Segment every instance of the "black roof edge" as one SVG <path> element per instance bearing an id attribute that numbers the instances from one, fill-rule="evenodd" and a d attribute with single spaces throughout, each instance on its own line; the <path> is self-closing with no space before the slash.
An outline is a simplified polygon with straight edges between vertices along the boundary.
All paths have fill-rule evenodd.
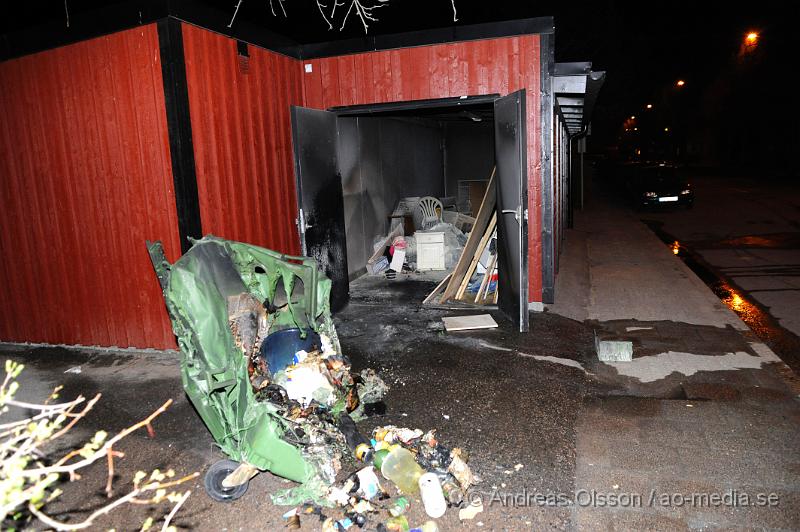
<path id="1" fill-rule="evenodd" d="M 539 17 L 372 36 L 302 45 L 288 37 L 252 24 L 243 19 L 235 21 L 229 29 L 232 13 L 208 6 L 200 5 L 190 0 L 130 0 L 100 8 L 93 12 L 71 17 L 69 27 L 63 22 L 50 22 L 21 30 L 0 35 L 0 61 L 28 55 L 147 24 L 169 17 L 266 49 L 298 59 L 311 59 L 367 52 L 454 42 L 507 37 L 529 34 L 554 34 L 554 17 Z"/>
<path id="2" fill-rule="evenodd" d="M 562 63 L 555 63 L 554 72 L 556 76 L 586 76 L 586 87 L 585 92 L 578 96 L 583 96 L 582 117 L 582 124 L 581 131 L 570 135 L 570 138 L 578 138 L 586 134 L 598 95 L 605 81 L 606 75 L 606 71 L 592 71 L 592 62 L 564 62 Z M 556 105 L 559 115 L 564 118 L 561 107 Z"/>
<path id="3" fill-rule="evenodd" d="M 606 71 L 592 71 L 587 76 L 587 86 L 584 101 L 584 108 L 583 119 L 584 125 L 582 134 L 586 132 L 600 91 L 605 81 L 606 75 Z"/>
<path id="4" fill-rule="evenodd" d="M 491 104 L 501 95 L 494 93 L 483 95 L 473 95 L 417 100 L 364 104 L 345 106 L 336 106 L 326 109 L 341 116 L 353 116 L 376 115 L 401 111 L 428 109 L 437 109 L 455 107 L 466 108 Z"/>
<path id="5" fill-rule="evenodd" d="M 300 45 L 301 59 L 312 59 L 374 51 L 378 51 L 455 42 L 507 37 L 530 34 L 550 34 L 555 30 L 553 17 L 538 17 L 534 18 L 522 19 L 440 28 L 383 35 L 367 36 L 360 38 Z"/>
<path id="6" fill-rule="evenodd" d="M 592 62 L 559 62 L 554 64 L 554 76 L 580 75 L 585 75 L 591 72 Z"/>

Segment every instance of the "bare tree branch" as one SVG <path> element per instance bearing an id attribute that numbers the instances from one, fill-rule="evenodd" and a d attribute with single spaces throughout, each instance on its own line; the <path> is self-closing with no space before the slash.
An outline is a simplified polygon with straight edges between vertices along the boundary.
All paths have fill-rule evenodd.
<path id="1" fill-rule="evenodd" d="M 236 5 L 234 13 L 230 22 L 228 25 L 228 28 L 231 28 L 234 21 L 238 13 L 238 11 L 241 5 L 243 0 L 238 0 L 238 2 Z"/>
<path id="2" fill-rule="evenodd" d="M 347 6 L 344 17 L 342 18 L 339 30 L 342 31 L 346 25 L 349 18 L 352 13 L 359 19 L 365 32 L 368 33 L 370 24 L 379 20 L 375 15 L 374 10 L 387 5 L 392 0 L 346 0 L 344 1 L 332 0 L 332 6 L 330 6 L 330 14 L 326 14 L 330 5 L 322 3 L 322 0 L 315 0 L 318 10 L 329 30 L 333 29 L 336 18 L 336 14 L 337 8 Z M 278 16 L 275 7 L 275 2 L 277 2 L 284 17 L 288 17 L 284 3 L 287 0 L 269 0 L 269 8 L 273 16 Z M 232 18 L 227 28 L 231 28 L 236 17 L 243 0 L 238 0 Z M 453 21 L 459 21 L 455 1 L 456 0 L 450 0 L 453 13 Z"/>
<path id="3" fill-rule="evenodd" d="M 143 420 L 121 431 L 117 435 L 105 442 L 103 446 L 94 453 L 80 461 L 72 463 L 68 465 L 63 465 L 65 461 L 66 457 L 57 462 L 55 466 L 27 469 L 21 472 L 24 476 L 32 477 L 44 474 L 55 473 L 70 473 L 87 466 L 93 463 L 107 453 L 113 446 L 117 442 L 133 432 L 149 424 L 156 417 L 165 411 L 172 403 L 172 399 L 169 399 L 158 409 Z"/>
<path id="4" fill-rule="evenodd" d="M 28 510 L 36 517 L 46 525 L 55 529 L 64 531 L 85 529 L 93 525 L 97 518 L 107 514 L 116 508 L 124 504 L 135 501 L 136 497 L 144 493 L 155 492 L 173 486 L 184 483 L 199 476 L 199 473 L 194 473 L 177 480 L 165 483 L 157 482 L 149 483 L 141 487 L 135 488 L 130 492 L 105 506 L 101 507 L 91 514 L 83 521 L 76 523 L 66 523 L 55 520 L 39 510 L 32 504 L 28 504 Z M 191 492 L 190 490 L 182 496 L 168 516 L 167 524 L 178 510 L 175 509 L 181 506 Z M 157 502 L 157 497 L 146 501 L 137 501 L 152 504 Z"/>
<path id="5" fill-rule="evenodd" d="M 286 0 L 277 0 L 282 12 L 284 17 L 288 17 L 287 16 L 283 2 Z M 277 16 L 274 8 L 273 1 L 275 0 L 269 0 L 270 9 L 272 13 L 273 16 Z"/>
<path id="6" fill-rule="evenodd" d="M 316 3 L 322 17 L 328 26 L 328 30 L 332 30 L 333 27 L 330 21 L 326 15 L 324 9 L 328 7 L 322 4 L 319 0 L 316 0 Z M 336 0 L 333 0 L 334 4 L 334 11 L 335 13 Z"/>
<path id="7" fill-rule="evenodd" d="M 179 500 L 174 506 L 170 513 L 168 514 L 162 527 L 162 532 L 166 532 L 168 530 L 170 522 L 174 517 L 179 509 L 189 497 L 191 494 L 191 490 L 187 490 Z"/>
<path id="8" fill-rule="evenodd" d="M 379 20 L 373 15 L 373 11 L 378 8 L 386 6 L 390 0 L 373 0 L 378 3 L 371 5 L 366 5 L 360 0 L 350 0 L 350 5 L 342 23 L 340 30 L 343 30 L 350 14 L 355 7 L 356 16 L 357 15 L 361 21 L 366 34 L 368 31 L 368 26 L 370 22 L 376 22 Z"/>

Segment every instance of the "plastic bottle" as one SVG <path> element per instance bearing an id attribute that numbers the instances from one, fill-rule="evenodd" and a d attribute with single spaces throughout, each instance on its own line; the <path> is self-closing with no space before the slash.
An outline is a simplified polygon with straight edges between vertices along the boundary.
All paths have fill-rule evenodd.
<path id="1" fill-rule="evenodd" d="M 395 502 L 388 510 L 390 514 L 394 517 L 401 515 L 408 509 L 409 505 L 409 501 L 404 497 L 399 497 Z"/>
<path id="2" fill-rule="evenodd" d="M 386 457 L 389 453 L 388 449 L 383 449 L 375 452 L 373 458 L 373 464 L 376 468 L 380 470 Z"/>
<path id="3" fill-rule="evenodd" d="M 433 518 L 439 518 L 445 514 L 447 506 L 442 490 L 441 484 L 437 475 L 429 472 L 422 475 L 418 481 L 422 499 L 426 513 Z"/>
<path id="4" fill-rule="evenodd" d="M 419 492 L 419 479 L 425 472 L 416 462 L 413 454 L 405 448 L 400 447 L 396 447 L 385 457 L 381 468 L 381 472 L 385 478 L 391 480 L 404 494 L 415 494 Z"/>
<path id="5" fill-rule="evenodd" d="M 450 506 L 459 506 L 463 500 L 463 493 L 460 487 L 452 476 L 450 474 L 442 483 L 442 491 L 447 501 Z"/>
<path id="6" fill-rule="evenodd" d="M 423 532 L 439 532 L 439 528 L 436 522 L 434 521 L 427 521 L 422 525 L 421 530 Z"/>
<path id="7" fill-rule="evenodd" d="M 385 525 L 386 529 L 392 532 L 408 532 L 410 528 L 408 521 L 405 515 L 399 515 L 401 516 L 392 517 L 386 521 Z"/>

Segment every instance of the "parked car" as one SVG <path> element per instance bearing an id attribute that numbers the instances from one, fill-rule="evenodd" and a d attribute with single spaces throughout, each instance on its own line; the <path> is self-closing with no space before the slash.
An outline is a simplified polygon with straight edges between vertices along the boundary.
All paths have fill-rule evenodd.
<path id="1" fill-rule="evenodd" d="M 628 168 L 625 185 L 629 197 L 635 208 L 640 208 L 676 205 L 692 208 L 694 200 L 694 193 L 688 181 L 680 175 L 676 166 L 666 163 L 658 163 L 656 164 L 643 164 Z"/>

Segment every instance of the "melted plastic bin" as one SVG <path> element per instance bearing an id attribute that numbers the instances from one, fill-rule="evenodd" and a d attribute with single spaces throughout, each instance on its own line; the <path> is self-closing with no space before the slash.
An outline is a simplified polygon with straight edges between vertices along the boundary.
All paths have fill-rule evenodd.
<path id="1" fill-rule="evenodd" d="M 319 342 L 319 334 L 327 334 L 337 352 L 341 351 L 329 310 L 330 281 L 318 271 L 316 261 L 302 257 L 291 257 L 260 247 L 224 240 L 210 235 L 193 242 L 192 248 L 173 264 L 167 262 L 161 242 L 147 243 L 182 355 L 181 368 L 183 388 L 216 442 L 229 458 L 213 466 L 206 478 L 206 488 L 212 498 L 223 502 L 242 496 L 252 475 L 247 475 L 240 485 L 225 489 L 220 483 L 242 463 L 253 471 L 267 471 L 303 484 L 318 472 L 304 457 L 299 449 L 283 438 L 290 429 L 289 422 L 277 413 L 277 407 L 268 401 L 257 401 L 248 376 L 248 357 L 236 346 L 229 322 L 227 305 L 229 297 L 247 293 L 260 302 L 275 302 L 279 292 L 289 295 L 285 304 L 270 309 L 270 333 L 261 346 L 272 371 L 284 368 L 298 349 L 306 349 Z M 294 291 L 297 284 L 302 284 L 302 290 Z"/>

